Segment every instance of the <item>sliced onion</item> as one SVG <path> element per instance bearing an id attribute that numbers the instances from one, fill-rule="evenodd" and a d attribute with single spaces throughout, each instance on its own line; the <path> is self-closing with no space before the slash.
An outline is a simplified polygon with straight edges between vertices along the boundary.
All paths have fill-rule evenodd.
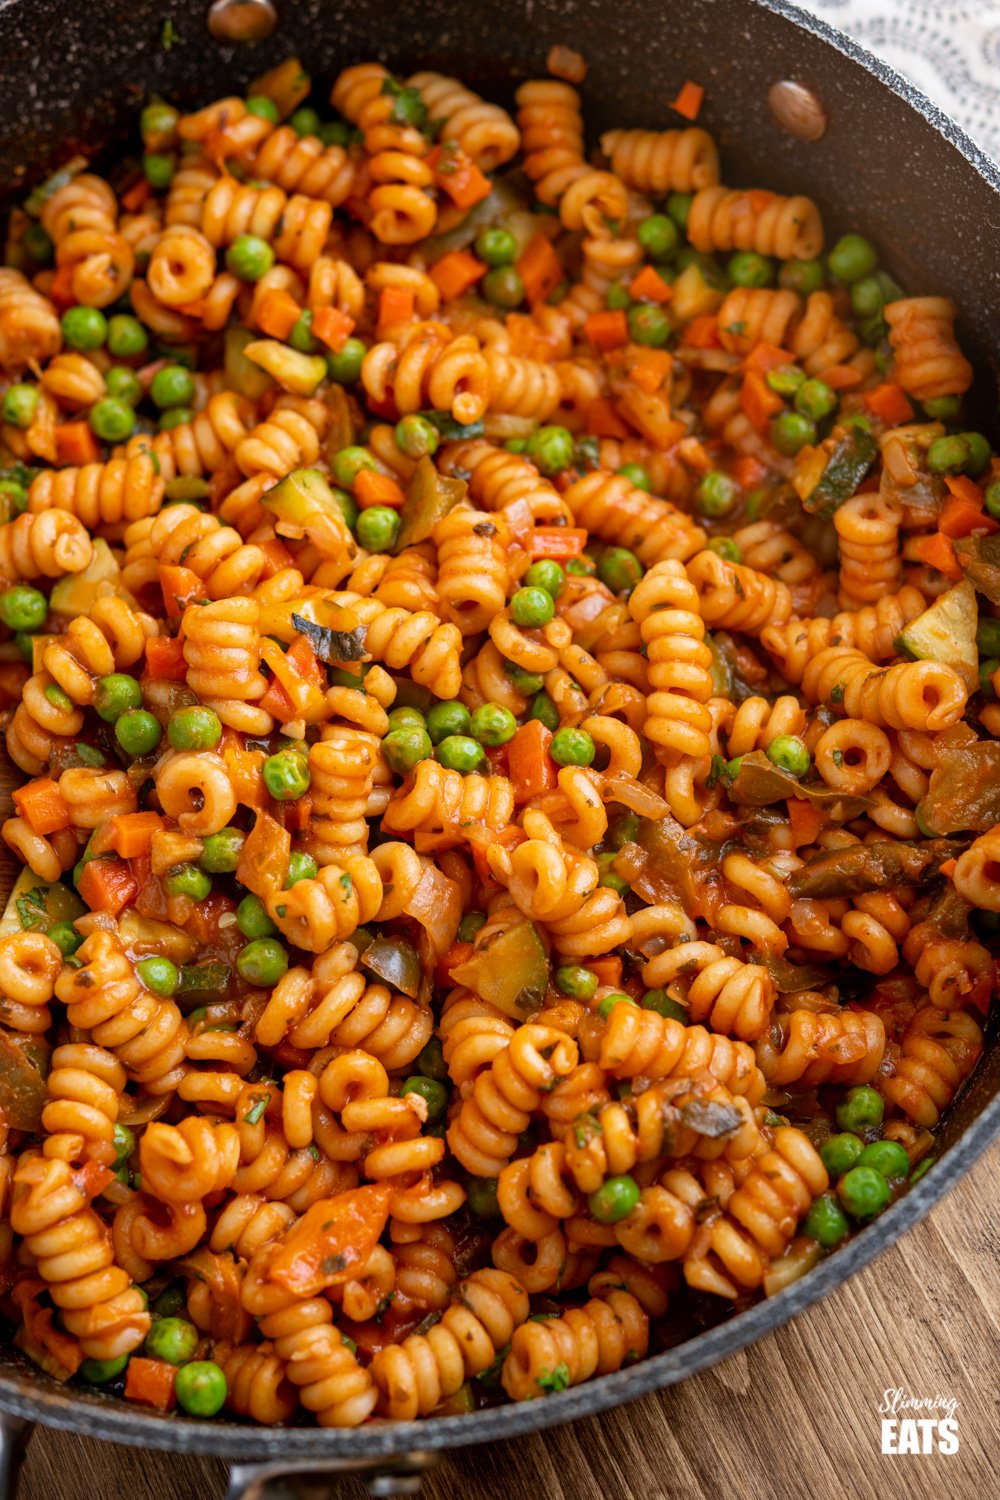
<path id="1" fill-rule="evenodd" d="M 669 804 L 657 793 L 644 785 L 625 772 L 603 779 L 602 796 L 604 801 L 614 801 L 627 807 L 639 816 L 657 820 L 666 817 L 670 811 Z"/>
<path id="2" fill-rule="evenodd" d="M 402 910 L 424 928 L 435 963 L 449 948 L 455 939 L 462 914 L 462 896 L 459 887 L 435 866 L 427 863 L 420 880 Z"/>

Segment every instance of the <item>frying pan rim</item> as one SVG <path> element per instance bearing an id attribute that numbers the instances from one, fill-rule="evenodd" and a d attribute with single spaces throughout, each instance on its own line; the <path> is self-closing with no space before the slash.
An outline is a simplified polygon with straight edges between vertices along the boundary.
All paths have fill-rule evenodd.
<path id="1" fill-rule="evenodd" d="M 499 1406 L 472 1414 L 401 1423 L 376 1423 L 350 1431 L 307 1428 L 265 1428 L 236 1423 L 163 1418 L 145 1414 L 121 1401 L 81 1401 L 78 1393 L 52 1388 L 25 1395 L 24 1380 L 0 1373 L 0 1413 L 50 1427 L 138 1447 L 218 1456 L 246 1461 L 315 1459 L 320 1469 L 324 1460 L 376 1460 L 506 1439 L 591 1416 L 676 1383 L 743 1348 L 841 1286 L 915 1224 L 949 1191 L 1000 1133 L 1000 1093 L 984 1107 L 946 1152 L 942 1162 L 876 1221 L 787 1289 L 673 1348 L 619 1372 L 536 1402 Z M 886 62 L 864 49 L 838 28 L 784 0 L 744 0 L 748 7 L 773 13 L 811 34 L 866 72 L 930 124 L 970 164 L 989 187 L 1000 196 L 1000 168 L 954 120 Z M 9 0 L 3 11 L 12 11 L 27 0 Z"/>

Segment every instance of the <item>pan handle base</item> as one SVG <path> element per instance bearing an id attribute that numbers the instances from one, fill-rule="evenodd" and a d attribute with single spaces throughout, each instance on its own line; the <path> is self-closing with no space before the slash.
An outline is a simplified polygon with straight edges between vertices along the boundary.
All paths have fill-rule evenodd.
<path id="1" fill-rule="evenodd" d="M 293 1461 L 278 1459 L 268 1462 L 232 1466 L 225 1500 L 267 1500 L 268 1486 L 295 1476 L 328 1482 L 341 1475 L 351 1475 L 360 1478 L 374 1500 L 384 1497 L 419 1495 L 423 1475 L 438 1462 L 438 1455 L 431 1452 L 417 1451 L 390 1457 L 357 1460 L 343 1459 L 321 1464 L 314 1460 Z M 0 1500 L 5 1500 L 4 1492 L 0 1488 Z"/>
<path id="2" fill-rule="evenodd" d="M 27 1442 L 33 1430 L 33 1424 L 26 1419 L 4 1412 L 0 1412 L 0 1500 L 15 1500 L 19 1472 Z"/>

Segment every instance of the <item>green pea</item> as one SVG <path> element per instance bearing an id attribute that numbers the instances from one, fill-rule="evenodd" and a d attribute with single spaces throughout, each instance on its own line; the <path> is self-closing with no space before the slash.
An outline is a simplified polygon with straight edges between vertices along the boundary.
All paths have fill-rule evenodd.
<path id="1" fill-rule="evenodd" d="M 362 364 L 368 348 L 359 338 L 347 338 L 340 351 L 328 353 L 326 359 L 329 378 L 336 383 L 343 385 L 355 384 L 360 377 Z"/>
<path id="2" fill-rule="evenodd" d="M 739 756 L 731 759 L 726 762 L 726 775 L 731 781 L 736 779 L 739 775 L 743 756 Z"/>
<path id="3" fill-rule="evenodd" d="M 107 722 L 114 723 L 127 711 L 140 708 L 142 703 L 142 690 L 138 681 L 132 676 L 122 673 L 114 673 L 99 679 L 94 693 L 94 706 L 99 716 Z"/>
<path id="4" fill-rule="evenodd" d="M 305 795 L 311 783 L 311 777 L 305 757 L 292 751 L 282 751 L 268 757 L 263 763 L 262 772 L 265 785 L 270 796 L 279 801 L 294 801 Z"/>
<path id="5" fill-rule="evenodd" d="M 300 106 L 289 118 L 288 123 L 300 137 L 317 135 L 321 128 L 322 124 L 319 114 L 314 108 L 307 106 Z"/>
<path id="6" fill-rule="evenodd" d="M 24 660 L 30 665 L 33 663 L 34 655 L 33 637 L 31 633 L 23 632 L 17 632 L 14 637 L 15 643 Z"/>
<path id="7" fill-rule="evenodd" d="M 958 435 L 952 435 L 935 440 L 927 450 L 926 460 L 928 469 L 935 474 L 955 473 L 963 471 L 971 458 L 971 448 L 965 437 Z"/>
<path id="8" fill-rule="evenodd" d="M 208 1417 L 216 1415 L 224 1404 L 227 1393 L 226 1376 L 216 1363 L 209 1361 L 196 1361 L 182 1366 L 178 1371 L 175 1384 L 175 1391 L 178 1403 L 184 1411 L 193 1416 Z"/>
<path id="9" fill-rule="evenodd" d="M 554 602 L 551 595 L 542 588 L 521 587 L 515 592 L 510 601 L 510 615 L 515 624 L 523 628 L 541 628 L 550 622 L 554 615 Z"/>
<path id="10" fill-rule="evenodd" d="M 616 851 L 612 850 L 598 854 L 596 860 L 600 874 L 598 883 L 602 887 L 611 889 L 623 896 L 629 889 L 628 882 L 615 871 L 614 862 L 617 856 Z"/>
<path id="11" fill-rule="evenodd" d="M 132 407 L 136 406 L 143 396 L 143 388 L 135 372 L 126 366 L 115 366 L 108 370 L 104 378 L 107 395 L 121 401 L 125 402 Z"/>
<path id="12" fill-rule="evenodd" d="M 497 1179 L 481 1177 L 470 1176 L 467 1182 L 467 1201 L 469 1210 L 475 1217 L 483 1219 L 498 1219 L 502 1216 L 497 1197 Z"/>
<path id="13" fill-rule="evenodd" d="M 72 711 L 74 706 L 68 694 L 57 683 L 49 683 L 44 690 L 44 695 L 49 703 L 62 712 L 68 713 Z"/>
<path id="14" fill-rule="evenodd" d="M 378 464 L 372 453 L 365 447 L 354 445 L 339 450 L 334 456 L 332 462 L 333 475 L 337 483 L 347 489 L 352 488 L 359 473 L 363 470 L 378 472 Z"/>
<path id="15" fill-rule="evenodd" d="M 225 257 L 227 267 L 236 277 L 249 282 L 256 282 L 272 268 L 275 258 L 274 250 L 268 242 L 257 235 L 249 234 L 241 234 L 227 249 Z"/>
<path id="16" fill-rule="evenodd" d="M 433 751 L 432 741 L 426 730 L 422 727 L 404 726 L 391 730 L 382 741 L 382 753 L 391 770 L 397 774 L 405 776 L 421 761 L 430 757 Z"/>
<path id="17" fill-rule="evenodd" d="M 1000 656 L 1000 619 L 980 615 L 977 633 L 977 644 L 980 655 L 989 656 Z"/>
<path id="18" fill-rule="evenodd" d="M 495 226 L 481 230 L 477 236 L 474 245 L 475 254 L 490 267 L 498 267 L 513 263 L 517 257 L 518 246 L 514 235 L 504 227 Z"/>
<path id="19" fill-rule="evenodd" d="M 632 306 L 632 300 L 625 284 L 619 281 L 611 284 L 608 289 L 605 298 L 606 305 L 609 310 L 621 310 L 626 311 Z"/>
<path id="20" fill-rule="evenodd" d="M 624 547 L 609 547 L 603 553 L 598 563 L 597 572 L 599 579 L 614 593 L 631 592 L 642 578 L 644 573 L 643 566 L 635 553 Z"/>
<path id="21" fill-rule="evenodd" d="M 107 349 L 114 358 L 131 358 L 141 354 L 148 348 L 148 334 L 140 321 L 134 316 L 127 314 L 115 314 L 109 321 L 107 327 Z"/>
<path id="22" fill-rule="evenodd" d="M 88 421 L 92 431 L 102 442 L 117 443 L 126 441 L 133 432 L 136 419 L 132 406 L 126 401 L 110 396 L 101 399 L 92 406 L 88 414 Z"/>
<path id="23" fill-rule="evenodd" d="M 388 716 L 389 728 L 392 730 L 404 728 L 416 728 L 421 729 L 425 728 L 425 717 L 416 707 L 402 705 L 392 710 Z"/>
<path id="24" fill-rule="evenodd" d="M 426 720 L 427 732 L 433 744 L 438 746 L 446 737 L 468 735 L 471 731 L 471 715 L 465 705 L 456 700 L 434 703 L 427 711 Z"/>
<path id="25" fill-rule="evenodd" d="M 271 936 L 277 932 L 276 925 L 269 916 L 260 897 L 249 894 L 239 902 L 236 911 L 237 925 L 241 934 L 250 941 Z"/>
<path id="26" fill-rule="evenodd" d="M 565 573 L 558 563 L 550 559 L 542 559 L 532 565 L 525 574 L 523 582 L 527 587 L 544 589 L 553 599 L 557 599 L 565 590 Z"/>
<path id="27" fill-rule="evenodd" d="M 956 420 L 959 414 L 961 403 L 961 397 L 953 394 L 930 399 L 922 403 L 923 409 L 928 418 L 933 421 L 952 422 Z"/>
<path id="28" fill-rule="evenodd" d="M 219 743 L 222 733 L 222 726 L 217 714 L 212 709 L 199 705 L 194 705 L 175 710 L 168 723 L 167 732 L 169 742 L 173 748 L 181 750 L 194 750 L 211 749 Z"/>
<path id="29" fill-rule="evenodd" d="M 425 417 L 418 414 L 409 414 L 401 419 L 396 425 L 394 432 L 396 445 L 402 453 L 410 457 L 417 458 L 435 453 L 440 443 L 440 434 L 434 424 Z"/>
<path id="30" fill-rule="evenodd" d="M 863 1144 L 857 1135 L 848 1132 L 829 1137 L 820 1148 L 820 1157 L 830 1176 L 835 1179 L 840 1177 L 857 1163 L 863 1149 Z"/>
<path id="31" fill-rule="evenodd" d="M 877 266 L 878 257 L 874 246 L 862 235 L 851 233 L 843 236 L 829 253 L 828 262 L 831 273 L 841 281 L 852 283 L 872 274 Z"/>
<path id="32" fill-rule="evenodd" d="M 404 1082 L 400 1091 L 401 1096 L 412 1093 L 425 1100 L 428 1108 L 427 1123 L 433 1123 L 444 1116 L 448 1102 L 448 1090 L 443 1083 L 426 1076 L 413 1075 Z"/>
<path id="33" fill-rule="evenodd" d="M 65 921 L 54 924 L 47 929 L 46 934 L 56 945 L 65 958 L 71 956 L 84 941 L 70 921 Z"/>
<path id="34" fill-rule="evenodd" d="M 684 1006 L 667 994 L 663 988 L 645 991 L 641 1002 L 642 1008 L 651 1010 L 661 1016 L 687 1024 L 689 1020 L 689 1014 Z"/>
<path id="35" fill-rule="evenodd" d="M 817 436 L 815 423 L 809 418 L 797 412 L 785 411 L 774 417 L 770 425 L 770 440 L 777 451 L 786 456 L 794 457 L 805 445 L 815 443 Z"/>
<path id="36" fill-rule="evenodd" d="M 241 978 L 254 986 L 271 987 L 279 981 L 288 969 L 288 955 L 283 945 L 274 938 L 258 938 L 248 943 L 237 955 L 236 968 Z"/>
<path id="37" fill-rule="evenodd" d="M 639 244 L 647 255 L 656 261 L 668 256 L 676 250 L 680 242 L 680 236 L 676 221 L 668 215 L 660 214 L 652 214 L 639 223 L 636 233 Z"/>
<path id="38" fill-rule="evenodd" d="M 181 426 L 190 425 L 194 418 L 194 410 L 189 407 L 176 407 L 165 411 L 160 414 L 158 422 L 159 431 L 169 431 Z"/>
<path id="39" fill-rule="evenodd" d="M 980 691 L 990 699 L 995 700 L 996 693 L 992 680 L 993 676 L 1000 667 L 1000 657 L 980 658 L 978 669 Z"/>
<path id="40" fill-rule="evenodd" d="M 616 472 L 629 480 L 634 487 L 646 493 L 652 493 L 652 484 L 648 472 L 640 465 L 633 462 L 620 467 Z"/>
<path id="41" fill-rule="evenodd" d="M 731 538 L 723 537 L 712 537 L 707 544 L 707 548 L 714 552 L 726 561 L 738 564 L 742 562 L 742 554 L 740 548 Z"/>
<path id="42" fill-rule="evenodd" d="M 834 1194 L 824 1194 L 814 1200 L 803 1223 L 803 1231 L 806 1236 L 816 1240 L 824 1248 L 832 1248 L 843 1240 L 849 1231 L 848 1222 Z"/>
<path id="43" fill-rule="evenodd" d="M 136 966 L 136 971 L 140 979 L 147 989 L 162 997 L 170 997 L 175 993 L 180 979 L 179 971 L 171 960 L 160 956 L 151 956 L 138 962 Z"/>
<path id="44" fill-rule="evenodd" d="M 891 1198 L 891 1189 L 883 1176 L 871 1167 L 857 1166 L 846 1173 L 837 1185 L 837 1192 L 843 1206 L 852 1217 L 863 1220 L 873 1218 L 887 1206 Z"/>
<path id="45" fill-rule="evenodd" d="M 480 911 L 469 911 L 464 914 L 458 927 L 457 938 L 458 942 L 472 942 L 478 933 L 486 923 L 487 917 L 485 913 Z"/>
<path id="46" fill-rule="evenodd" d="M 289 333 L 287 341 L 292 348 L 299 352 L 307 354 L 315 354 L 320 347 L 319 342 L 312 333 L 312 327 L 313 315 L 311 310 L 307 309 L 302 312 Z"/>
<path id="47" fill-rule="evenodd" d="M 99 309 L 82 306 L 74 306 L 64 312 L 60 320 L 64 343 L 71 349 L 83 352 L 92 351 L 101 347 L 106 341 L 108 329 L 107 319 Z"/>
<path id="48" fill-rule="evenodd" d="M 152 1304 L 151 1310 L 154 1316 L 160 1318 L 171 1318 L 176 1316 L 186 1305 L 185 1293 L 182 1287 L 174 1285 L 164 1289 Z"/>
<path id="49" fill-rule="evenodd" d="M 78 1371 L 80 1377 L 86 1384 L 99 1385 L 108 1383 L 123 1373 L 128 1365 L 130 1356 L 126 1354 L 112 1359 L 102 1360 L 88 1358 L 82 1361 Z"/>
<path id="50" fill-rule="evenodd" d="M 770 286 L 775 278 L 775 263 L 769 258 L 752 251 L 738 251 L 729 257 L 726 270 L 730 279 L 737 287 L 754 288 Z"/>
<path id="51" fill-rule="evenodd" d="M 1000 481 L 994 479 L 985 489 L 985 507 L 988 513 L 996 519 L 1000 519 Z"/>
<path id="52" fill-rule="evenodd" d="M 529 714 L 529 718 L 538 720 L 553 733 L 558 730 L 560 723 L 559 712 L 551 696 L 543 689 L 533 699 Z"/>
<path id="53" fill-rule="evenodd" d="M 587 968 L 577 965 L 567 965 L 557 968 L 555 975 L 555 983 L 562 993 L 576 1000 L 588 1001 L 594 997 L 598 986 L 598 976 Z"/>
<path id="54" fill-rule="evenodd" d="M 516 690 L 526 696 L 531 696 L 536 693 L 542 688 L 543 680 L 540 676 L 528 672 L 513 662 L 504 661 L 504 670 Z"/>
<path id="55" fill-rule="evenodd" d="M 25 512 L 28 504 L 28 491 L 24 486 L 11 479 L 0 479 L 0 520 L 5 521 Z"/>
<path id="56" fill-rule="evenodd" d="M 113 1144 L 116 1162 L 121 1162 L 128 1159 L 134 1153 L 136 1146 L 135 1136 L 131 1130 L 126 1126 L 116 1123 L 113 1129 Z"/>
<path id="57" fill-rule="evenodd" d="M 151 137 L 169 137 L 174 134 L 179 118 L 178 111 L 161 100 L 154 100 L 142 110 L 140 118 L 140 130 L 144 139 Z"/>
<path id="58" fill-rule="evenodd" d="M 883 1139 L 872 1143 L 864 1147 L 857 1161 L 859 1167 L 874 1169 L 887 1179 L 908 1177 L 910 1173 L 910 1162 L 908 1154 L 901 1144 L 895 1141 Z"/>
<path id="59" fill-rule="evenodd" d="M 795 291 L 804 297 L 822 288 L 824 280 L 823 264 L 818 260 L 792 260 L 783 262 L 778 277 L 778 283 L 781 288 Z"/>
<path id="60" fill-rule="evenodd" d="M 792 398 L 807 380 L 804 373 L 797 365 L 783 365 L 770 370 L 765 377 L 766 383 L 770 389 L 784 398 Z"/>
<path id="61" fill-rule="evenodd" d="M 794 406 L 796 411 L 816 422 L 821 421 L 834 412 L 839 404 L 837 395 L 824 381 L 817 379 L 809 379 L 800 385 L 794 396 Z"/>
<path id="62" fill-rule="evenodd" d="M 443 1051 L 441 1041 L 436 1036 L 432 1036 L 416 1058 L 416 1064 L 420 1070 L 421 1075 L 439 1082 L 447 1082 L 449 1078 L 448 1070 L 443 1057 Z"/>
<path id="63" fill-rule="evenodd" d="M 366 550 L 373 552 L 384 552 L 393 546 L 399 533 L 401 523 L 399 513 L 389 507 L 378 506 L 360 511 L 355 528 L 357 539 Z"/>
<path id="64" fill-rule="evenodd" d="M 528 440 L 526 450 L 527 454 L 542 474 L 549 475 L 557 474 L 572 464 L 575 452 L 575 444 L 572 434 L 564 427 L 556 425 L 546 425 L 537 429 Z"/>
<path id="65" fill-rule="evenodd" d="M 288 889 L 301 880 L 313 880 L 317 878 L 319 872 L 316 860 L 306 852 L 298 850 L 293 850 L 290 855 L 288 871 L 285 878 L 283 888 Z"/>
<path id="66" fill-rule="evenodd" d="M 641 345 L 653 347 L 662 347 L 668 340 L 672 332 L 672 325 L 669 318 L 662 308 L 654 303 L 642 303 L 631 306 L 627 315 L 629 334 L 633 341 Z"/>
<path id="67" fill-rule="evenodd" d="M 984 473 L 990 462 L 991 454 L 991 448 L 988 439 L 980 433 L 967 431 L 959 435 L 968 444 L 970 451 L 970 456 L 966 464 L 964 472 L 974 479 L 978 478 Z"/>
<path id="68" fill-rule="evenodd" d="M 156 749 L 162 737 L 162 728 L 158 719 L 151 713 L 145 710 L 136 709 L 125 712 L 115 723 L 115 736 L 120 746 L 127 754 L 138 757 L 149 754 Z"/>
<path id="69" fill-rule="evenodd" d="M 505 744 L 512 739 L 517 730 L 517 722 L 514 716 L 507 708 L 495 703 L 488 703 L 480 706 L 472 715 L 470 729 L 471 734 L 481 745 L 493 748 Z"/>
<path id="70" fill-rule="evenodd" d="M 156 406 L 163 410 L 181 407 L 190 406 L 195 396 L 195 381 L 190 371 L 182 365 L 175 364 L 162 366 L 153 377 L 150 386 L 150 396 Z"/>
<path id="71" fill-rule="evenodd" d="M 187 897 L 196 902 L 202 902 L 212 891 L 212 883 L 208 875 L 193 864 L 184 862 L 174 867 L 168 872 L 165 883 L 168 894 Z"/>
<path id="72" fill-rule="evenodd" d="M 695 503 L 699 513 L 710 518 L 720 517 L 729 513 L 737 503 L 739 496 L 739 486 L 731 477 L 720 471 L 713 470 L 703 475 L 695 491 Z"/>
<path id="73" fill-rule="evenodd" d="M 687 193 L 671 192 L 666 201 L 667 213 L 682 231 L 686 230 L 688 215 L 694 194 Z"/>
<path id="74" fill-rule="evenodd" d="M 274 101 L 269 97 L 261 95 L 247 97 L 246 106 L 247 113 L 267 120 L 276 126 L 280 120 L 280 114 Z"/>
<path id="75" fill-rule="evenodd" d="M 245 840 L 245 836 L 240 830 L 233 827 L 227 827 L 214 834 L 206 836 L 203 840 L 201 854 L 198 861 L 201 868 L 210 874 L 222 874 L 233 873 L 237 869 Z"/>
<path id="76" fill-rule="evenodd" d="M 885 298 L 883 286 L 879 277 L 873 274 L 864 277 L 854 282 L 850 292 L 852 308 L 859 317 L 870 318 L 881 313 Z"/>
<path id="77" fill-rule="evenodd" d="M 50 266 L 54 258 L 54 246 L 52 240 L 41 224 L 31 223 L 25 231 L 22 242 L 23 247 L 37 265 L 42 266 Z"/>
<path id="78" fill-rule="evenodd" d="M 801 777 L 810 769 L 811 757 L 805 744 L 799 737 L 792 735 L 779 735 L 771 742 L 766 751 L 767 758 L 778 768 L 789 772 L 796 777 Z"/>
<path id="79" fill-rule="evenodd" d="M 877 1090 L 867 1085 L 851 1087 L 836 1108 L 837 1121 L 842 1130 L 857 1133 L 865 1129 L 880 1126 L 884 1115 L 884 1100 Z"/>
<path id="80" fill-rule="evenodd" d="M 0 411 L 3 421 L 22 429 L 27 429 L 34 419 L 40 398 L 38 389 L 34 386 L 23 383 L 11 385 L 4 394 Z"/>
<path id="81" fill-rule="evenodd" d="M 582 729 L 567 727 L 558 730 L 554 735 L 549 748 L 549 753 L 556 764 L 563 766 L 587 766 L 593 763 L 596 751 L 596 745 L 591 735 Z"/>
<path id="82" fill-rule="evenodd" d="M 507 264 L 494 267 L 487 272 L 480 284 L 483 297 L 494 306 L 509 310 L 516 308 L 523 302 L 525 294 L 524 283 L 519 273 L 513 265 Z"/>
<path id="83" fill-rule="evenodd" d="M 483 758 L 483 749 L 476 740 L 466 735 L 452 734 L 441 740 L 436 749 L 436 758 L 443 767 L 466 774 L 476 771 Z"/>
<path id="84" fill-rule="evenodd" d="M 616 1005 L 623 1004 L 635 1005 L 637 1003 L 630 997 L 620 992 L 614 992 L 604 997 L 598 1007 L 598 1014 L 602 1020 L 607 1020 Z"/>
<path id="85" fill-rule="evenodd" d="M 588 577 L 596 575 L 596 565 L 587 555 L 568 559 L 565 566 L 565 570 L 568 576 L 575 576 Z"/>
<path id="86" fill-rule="evenodd" d="M 144 153 L 142 161 L 144 174 L 149 183 L 158 191 L 164 191 L 169 188 L 173 178 L 176 166 L 176 158 L 170 153 Z"/>
<path id="87" fill-rule="evenodd" d="M 13 631 L 37 632 L 44 624 L 48 611 L 48 601 L 40 591 L 26 584 L 15 584 L 0 594 L 0 620 Z"/>
<path id="88" fill-rule="evenodd" d="M 597 1191 L 589 1195 L 588 1203 L 592 1216 L 602 1223 L 616 1223 L 627 1217 L 636 1207 L 640 1198 L 640 1189 L 634 1178 L 628 1175 L 608 1177 Z"/>

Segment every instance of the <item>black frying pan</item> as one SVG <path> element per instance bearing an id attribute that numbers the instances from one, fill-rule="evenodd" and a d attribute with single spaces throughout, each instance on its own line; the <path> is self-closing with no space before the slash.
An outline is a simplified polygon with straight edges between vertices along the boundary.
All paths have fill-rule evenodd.
<path id="1" fill-rule="evenodd" d="M 346 64 L 378 56 L 403 73 L 422 67 L 456 73 L 487 96 L 507 102 L 518 80 L 543 74 L 546 53 L 556 41 L 574 46 L 590 63 L 584 93 L 590 136 L 612 125 L 663 127 L 677 123 L 666 105 L 687 77 L 706 86 L 706 103 L 700 119 L 721 143 L 727 182 L 809 193 L 819 201 L 830 232 L 856 228 L 876 240 L 885 263 L 909 291 L 947 292 L 961 308 L 960 339 L 977 367 L 977 389 L 988 404 L 996 391 L 996 350 L 1000 349 L 1000 171 L 956 126 L 894 72 L 830 28 L 779 0 L 574 0 L 502 0 L 489 6 L 452 0 L 372 0 L 364 6 L 317 0 L 215 0 L 213 25 L 269 34 L 254 42 L 219 43 L 208 29 L 209 0 L 0 0 L 0 180 L 16 191 L 80 149 L 99 146 L 131 123 L 137 106 L 153 91 L 190 104 L 241 91 L 250 78 L 294 52 L 314 77 L 329 80 Z M 918 1220 L 1000 1132 L 1000 1044 L 994 1035 L 974 1079 L 951 1112 L 941 1133 L 941 1160 L 909 1194 L 801 1281 L 665 1354 L 546 1400 L 409 1424 L 377 1424 L 349 1432 L 263 1428 L 156 1415 L 101 1394 L 65 1389 L 15 1353 L 0 1354 L 0 1500 L 9 1494 L 20 1447 L 33 1421 L 138 1446 L 234 1457 L 229 1500 L 257 1495 L 266 1473 L 357 1471 L 381 1494 L 413 1492 L 438 1450 L 513 1435 L 582 1417 L 678 1381 L 752 1342 L 843 1282 Z M 786 79 L 806 86 L 821 103 L 828 124 L 820 140 L 804 142 L 776 121 L 768 101 L 772 86 Z M 167 49 L 161 38 L 168 17 L 179 39 Z"/>

